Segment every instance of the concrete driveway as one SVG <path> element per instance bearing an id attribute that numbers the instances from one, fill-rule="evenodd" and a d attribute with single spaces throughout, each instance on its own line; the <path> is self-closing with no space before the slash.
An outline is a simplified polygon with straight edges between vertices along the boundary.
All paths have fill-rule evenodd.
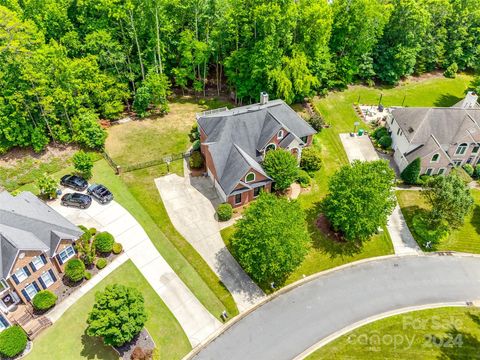
<path id="1" fill-rule="evenodd" d="M 116 241 L 122 244 L 126 254 L 141 272 L 152 287 L 162 299 L 172 312 L 182 327 L 194 347 L 221 326 L 220 322 L 211 314 L 206 309 L 186 286 L 160 254 L 153 244 L 144 230 L 132 215 L 118 203 L 114 201 L 106 205 L 102 205 L 94 200 L 90 208 L 83 210 L 75 208 L 61 206 L 59 199 L 49 205 L 75 224 L 90 227 L 94 227 L 99 231 L 108 231 L 114 236 Z"/>
<path id="2" fill-rule="evenodd" d="M 415 306 L 452 302 L 477 301 L 480 297 L 480 257 L 430 256 L 404 256 L 366 262 L 330 272 L 300 286 L 271 300 L 229 328 L 198 354 L 194 359 L 222 359 L 237 360 L 252 359 L 273 360 L 292 359 L 323 339 L 359 321 L 394 310 Z"/>
<path id="3" fill-rule="evenodd" d="M 396 255 L 417 255 L 422 253 L 422 252 L 410 231 L 408 227 L 398 204 L 397 204 L 388 220 L 387 226 Z M 355 160 L 364 161 L 374 161 L 380 159 L 368 136 L 351 136 L 347 133 L 343 133 L 339 135 L 350 163 Z"/>
<path id="4" fill-rule="evenodd" d="M 264 293 L 249 277 L 240 266 L 227 249 L 220 234 L 221 226 L 215 218 L 215 208 L 220 203 L 215 190 L 209 180 L 203 177 L 181 177 L 175 174 L 171 174 L 154 180 L 157 186 L 171 221 L 177 230 L 200 254 L 218 276 L 231 293 L 240 312 L 244 311 L 264 298 Z"/>

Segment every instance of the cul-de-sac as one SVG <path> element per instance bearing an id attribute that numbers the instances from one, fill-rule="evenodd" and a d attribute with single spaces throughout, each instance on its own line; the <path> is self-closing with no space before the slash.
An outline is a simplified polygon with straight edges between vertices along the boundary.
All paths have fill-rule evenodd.
<path id="1" fill-rule="evenodd" d="M 480 8 L 477 0 L 0 0 L 0 360 L 359 360 L 480 360 Z"/>

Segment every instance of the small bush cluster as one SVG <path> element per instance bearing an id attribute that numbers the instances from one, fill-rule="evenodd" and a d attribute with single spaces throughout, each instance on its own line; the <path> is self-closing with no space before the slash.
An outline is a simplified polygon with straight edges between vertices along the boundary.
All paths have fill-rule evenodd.
<path id="1" fill-rule="evenodd" d="M 204 161 L 202 154 L 201 155 L 200 151 L 193 151 L 189 159 L 189 164 L 192 169 L 200 169 L 203 167 Z"/>
<path id="2" fill-rule="evenodd" d="M 475 170 L 473 176 L 475 179 L 479 179 L 480 177 L 480 164 L 479 164 L 475 166 Z"/>
<path id="3" fill-rule="evenodd" d="M 310 125 L 314 129 L 319 132 L 321 130 L 325 123 L 322 117 L 318 114 L 314 114 L 314 115 L 307 120 L 307 121 Z"/>
<path id="4" fill-rule="evenodd" d="M 411 162 L 402 172 L 401 174 L 401 178 L 404 182 L 405 184 L 414 185 L 418 183 L 421 167 L 421 158 L 417 158 Z"/>
<path id="5" fill-rule="evenodd" d="M 233 214 L 233 210 L 231 205 L 228 203 L 221 203 L 217 208 L 217 214 L 219 221 L 226 221 L 230 220 Z"/>
<path id="6" fill-rule="evenodd" d="M 73 164 L 76 171 L 82 176 L 86 179 L 90 179 L 92 177 L 92 173 L 93 165 L 94 165 L 93 158 L 91 154 L 81 150 L 77 152 L 76 152 L 72 158 Z"/>
<path id="7" fill-rule="evenodd" d="M 445 77 L 450 78 L 456 78 L 456 76 L 458 71 L 458 67 L 457 63 L 454 62 L 449 66 L 448 67 L 443 73 Z"/>
<path id="8" fill-rule="evenodd" d="M 66 263 L 65 270 L 65 276 L 70 280 L 73 282 L 77 282 L 83 279 L 85 275 L 85 264 L 79 259 L 73 258 L 75 259 L 71 259 Z"/>
<path id="9" fill-rule="evenodd" d="M 40 194 L 40 196 L 46 199 L 53 199 L 57 198 L 57 183 L 55 179 L 45 173 L 37 180 L 36 184 L 39 190 Z"/>
<path id="10" fill-rule="evenodd" d="M 448 235 L 448 230 L 445 226 L 440 226 L 434 229 L 430 229 L 420 213 L 412 219 L 413 224 L 413 228 L 419 239 L 423 247 L 426 247 L 426 243 L 431 243 L 430 248 L 434 248 L 434 245 L 438 243 Z"/>
<path id="11" fill-rule="evenodd" d="M 53 307 L 55 304 L 57 300 L 57 296 L 55 294 L 48 290 L 43 290 L 41 291 L 40 291 L 36 294 L 35 295 L 32 300 L 32 304 L 35 310 L 41 311 L 45 311 Z"/>
<path id="12" fill-rule="evenodd" d="M 321 151 L 316 147 L 312 146 L 303 149 L 302 152 L 300 164 L 301 168 L 309 173 L 317 171 L 321 168 L 322 164 Z"/>
<path id="13" fill-rule="evenodd" d="M 15 356 L 21 353 L 26 348 L 27 342 L 27 336 L 24 330 L 18 325 L 14 325 L 0 332 L 0 355 L 3 357 L 10 358 Z"/>
<path id="14" fill-rule="evenodd" d="M 113 253 L 117 255 L 121 253 L 123 249 L 123 247 L 121 243 L 114 243 L 112 250 Z"/>
<path id="15" fill-rule="evenodd" d="M 311 180 L 310 176 L 307 172 L 303 170 L 299 170 L 298 173 L 297 177 L 297 181 L 303 189 L 309 186 L 311 182 Z"/>
<path id="16" fill-rule="evenodd" d="M 92 277 L 92 273 L 91 273 L 87 271 L 86 271 L 84 276 L 85 280 L 90 280 Z"/>
<path id="17" fill-rule="evenodd" d="M 108 263 L 106 259 L 104 258 L 99 258 L 96 263 L 96 267 L 100 270 L 104 268 L 105 268 Z"/>
<path id="18" fill-rule="evenodd" d="M 463 168 L 465 171 L 469 176 L 473 176 L 475 171 L 475 170 L 471 164 L 465 164 L 464 163 Z"/>
<path id="19" fill-rule="evenodd" d="M 194 151 L 198 151 L 200 148 L 201 144 L 200 140 L 195 140 L 192 145 L 192 150 Z"/>
<path id="20" fill-rule="evenodd" d="M 374 131 L 372 135 L 375 141 L 375 143 L 384 149 L 387 149 L 391 147 L 392 143 L 392 139 L 388 131 L 385 127 L 379 127 Z"/>
<path id="21" fill-rule="evenodd" d="M 198 124 L 196 123 L 195 122 L 192 126 L 192 127 L 189 134 L 190 142 L 195 142 L 195 141 L 200 139 L 200 134 L 198 128 Z"/>
<path id="22" fill-rule="evenodd" d="M 107 232 L 101 232 L 97 234 L 96 235 L 94 241 L 95 246 L 96 250 L 102 253 L 108 253 L 112 251 L 115 241 L 113 235 Z"/>

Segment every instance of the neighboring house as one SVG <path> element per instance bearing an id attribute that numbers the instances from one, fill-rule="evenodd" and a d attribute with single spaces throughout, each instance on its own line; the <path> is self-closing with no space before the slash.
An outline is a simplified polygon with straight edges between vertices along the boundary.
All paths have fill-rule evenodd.
<path id="1" fill-rule="evenodd" d="M 75 255 L 74 242 L 84 233 L 77 227 L 29 192 L 24 192 L 14 197 L 4 190 L 0 195 L 0 268 L 2 273 L 0 279 L 0 309 L 5 315 L 14 310 L 19 302 L 28 303 L 38 291 L 45 289 L 54 290 L 61 284 L 61 274 L 64 269 L 64 263 Z M 0 315 L 0 330 L 8 326 L 8 317 Z"/>
<path id="2" fill-rule="evenodd" d="M 259 195 L 260 191 L 271 191 L 272 180 L 266 173 L 261 165 L 267 151 L 281 148 L 289 151 L 300 160 L 302 149 L 311 144 L 315 130 L 282 100 L 269 101 L 267 93 L 262 93 L 260 103 L 228 110 L 224 108 L 197 114 L 197 120 L 200 133 L 201 151 L 206 161 L 207 172 L 214 184 L 221 199 L 235 207 L 244 205 Z"/>
<path id="3" fill-rule="evenodd" d="M 469 92 L 465 98 L 457 104 L 449 108 L 436 107 L 432 108 L 409 107 L 405 108 L 391 108 L 391 117 L 387 122 L 387 127 L 390 131 L 393 140 L 392 145 L 394 152 L 394 160 L 401 171 L 416 158 L 421 158 L 421 174 L 433 175 L 438 174 L 447 174 L 453 167 L 460 166 L 468 163 L 474 166 L 480 162 L 480 107 L 477 102 L 478 96 L 473 92 Z"/>

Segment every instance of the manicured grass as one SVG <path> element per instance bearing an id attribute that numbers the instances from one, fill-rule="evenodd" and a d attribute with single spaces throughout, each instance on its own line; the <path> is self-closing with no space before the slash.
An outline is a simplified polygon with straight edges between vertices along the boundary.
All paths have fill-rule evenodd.
<path id="1" fill-rule="evenodd" d="M 472 213 L 466 217 L 464 225 L 459 229 L 451 231 L 449 235 L 437 245 L 432 248 L 423 250 L 438 251 L 455 251 L 471 253 L 480 253 L 480 191 L 472 188 L 471 192 L 475 202 Z M 397 197 L 400 207 L 413 236 L 417 237 L 412 225 L 414 215 L 429 208 L 421 196 L 420 191 L 406 190 L 398 190 Z"/>
<path id="2" fill-rule="evenodd" d="M 32 352 L 27 356 L 27 360 L 62 359 L 118 359 L 117 355 L 111 348 L 104 345 L 100 339 L 90 337 L 85 334 L 86 322 L 89 313 L 93 307 L 95 292 L 103 290 L 107 285 L 116 283 L 138 288 L 144 296 L 148 319 L 146 327 L 155 341 L 161 359 L 180 359 L 190 351 L 191 347 L 188 339 L 177 321 L 170 311 L 132 262 L 128 261 L 113 272 L 80 299 L 51 327 L 46 330 L 35 340 Z"/>
<path id="3" fill-rule="evenodd" d="M 480 308 L 447 307 L 407 313 L 383 319 L 361 327 L 345 335 L 321 348 L 309 356 L 308 360 L 333 359 L 363 359 L 367 360 L 386 359 L 409 359 L 413 360 L 442 359 L 480 359 Z"/>
<path id="4" fill-rule="evenodd" d="M 153 181 L 154 178 L 166 174 L 166 166 L 160 166 L 123 174 L 122 177 L 116 176 L 105 160 L 95 162 L 93 182 L 99 182 L 106 185 L 115 194 L 115 199 L 133 215 L 142 226 L 157 249 L 181 279 L 199 300 L 215 317 L 219 318 L 224 309 L 233 317 L 238 311 L 231 295 L 203 259 L 191 246 L 173 227 L 166 212 L 157 189 Z M 170 164 L 170 171 L 178 172 L 182 169 L 180 160 Z"/>
<path id="5" fill-rule="evenodd" d="M 139 121 L 135 121 L 111 127 L 108 131 L 109 135 L 106 142 L 106 150 L 113 159 L 121 166 L 144 162 L 161 158 L 166 155 L 171 154 L 183 153 L 189 146 L 189 139 L 188 135 L 191 128 L 196 121 L 195 114 L 209 109 L 213 109 L 225 106 L 231 106 L 231 104 L 217 99 L 210 99 L 199 101 L 189 97 L 183 97 L 178 99 L 174 99 L 169 103 L 170 111 L 166 116 L 149 118 Z"/>

